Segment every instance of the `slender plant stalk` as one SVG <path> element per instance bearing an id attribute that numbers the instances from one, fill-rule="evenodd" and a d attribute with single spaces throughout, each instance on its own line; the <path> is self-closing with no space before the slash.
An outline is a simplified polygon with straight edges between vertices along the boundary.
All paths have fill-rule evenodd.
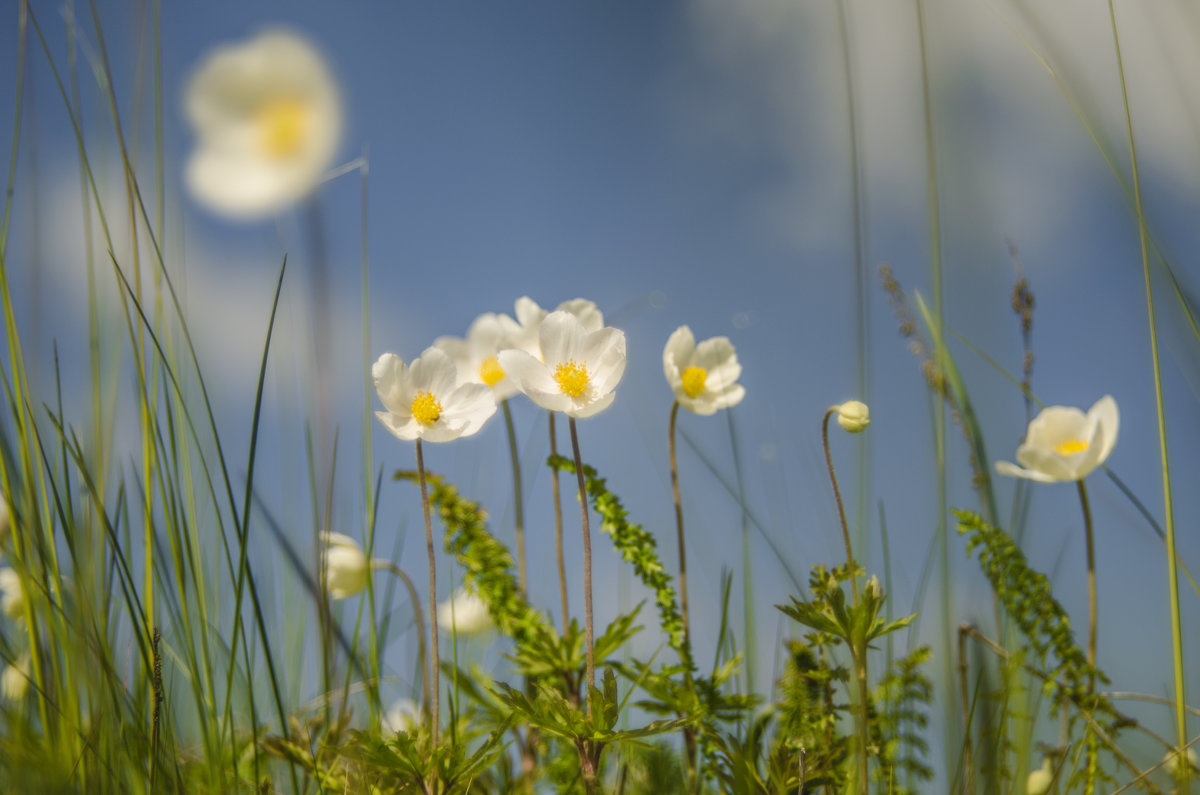
<path id="1" fill-rule="evenodd" d="M 558 469 L 551 467 L 551 479 L 554 509 L 556 551 L 562 611 L 563 636 L 567 634 L 570 625 L 566 573 L 563 546 L 563 529 L 562 510 Z M 557 456 L 556 425 L 555 412 L 548 412 L 550 453 L 551 457 Z"/>
<path id="2" fill-rule="evenodd" d="M 422 675 L 422 704 L 423 712 L 430 712 L 430 669 L 427 651 L 424 619 L 418 594 L 413 583 L 404 571 L 390 561 L 382 560 L 372 560 L 372 567 L 385 569 L 400 578 L 407 590 L 413 607 L 413 614 L 418 634 L 418 652 L 419 664 Z"/>
<path id="3" fill-rule="evenodd" d="M 526 562 L 523 499 L 519 452 L 508 398 L 500 402 L 503 410 L 510 451 L 513 477 L 515 528 L 515 539 L 517 550 L 520 595 L 524 598 L 527 596 L 527 566 Z"/>
<path id="4" fill-rule="evenodd" d="M 959 688 L 961 716 L 964 735 L 963 746 L 963 772 L 964 792 L 968 795 L 974 794 L 973 753 L 971 741 L 971 714 L 969 706 L 968 667 L 966 642 L 970 625 L 964 624 L 959 627 L 957 649 L 959 676 Z"/>
<path id="5" fill-rule="evenodd" d="M 590 534 L 590 525 L 588 503 L 575 418 L 568 417 L 581 510 L 581 515 L 584 563 L 586 671 L 588 687 L 587 696 L 587 713 L 590 717 L 593 711 L 591 695 L 591 689 L 595 687 L 595 671 L 592 583 L 592 558 Z"/>
<path id="6" fill-rule="evenodd" d="M 868 753 L 868 701 L 866 643 L 860 644 L 856 640 L 850 644 L 858 687 L 859 712 L 856 717 L 859 740 L 859 768 L 860 792 L 864 795 L 868 795 L 869 786 Z M 832 406 L 825 412 L 822 422 L 822 439 L 825 458 L 836 502 L 847 555 L 847 571 L 851 583 L 854 608 L 858 608 L 858 592 L 856 582 L 856 566 L 853 555 L 851 541 L 843 503 L 839 488 L 831 455 L 828 434 L 829 419 L 838 411 L 839 406 Z"/>
<path id="7" fill-rule="evenodd" d="M 822 439 L 825 458 L 838 511 L 839 519 L 846 551 L 847 567 L 850 579 L 854 604 L 857 605 L 858 595 L 855 572 L 856 566 L 853 555 L 851 541 L 842 498 L 840 492 L 831 455 L 828 434 L 828 426 L 830 418 L 837 413 L 839 406 L 832 406 L 825 412 L 822 422 Z"/>
<path id="8" fill-rule="evenodd" d="M 690 648 L 690 629 L 684 525 L 683 515 L 678 475 L 675 431 L 678 412 L 680 405 L 676 400 L 672 407 L 669 420 L 669 458 L 672 488 L 675 511 L 679 560 L 679 581 L 680 607 L 683 626 L 685 647 Z"/>
<path id="9" fill-rule="evenodd" d="M 676 400 L 672 406 L 669 419 L 669 462 L 676 519 L 677 539 L 679 558 L 679 577 L 680 609 L 684 635 L 683 642 L 689 659 L 691 655 L 689 610 L 688 603 L 684 523 L 679 483 L 676 450 L 676 423 L 680 404 Z M 697 792 L 699 783 L 696 767 L 696 737 L 693 727 L 684 727 L 685 761 L 690 792 Z M 690 690 L 693 684 L 690 666 L 685 672 L 685 681 Z"/>
<path id="10" fill-rule="evenodd" d="M 1085 485 L 1083 479 L 1076 481 L 1084 520 L 1085 535 L 1089 617 L 1089 629 L 1087 659 L 1093 671 L 1089 673 L 1087 690 L 1089 697 L 1095 693 L 1095 673 L 1098 623 L 1097 594 L 1095 571 L 1094 538 L 1091 513 Z M 1088 730 L 1086 746 L 1086 769 L 1085 792 L 1089 795 L 1094 792 L 1098 761 L 1098 747 L 1094 733 Z"/>
<path id="11" fill-rule="evenodd" d="M 426 535 L 429 570 L 429 603 L 433 658 L 432 671 L 431 727 L 432 745 L 435 749 L 438 744 L 440 688 L 440 660 L 437 615 L 436 562 L 429 500 L 423 460 L 422 441 L 418 438 L 416 442 L 416 456 Z"/>
<path id="12" fill-rule="evenodd" d="M 1178 567 L 1165 414 L 1155 308 L 1151 281 L 1145 218 L 1142 202 L 1138 164 L 1127 89 L 1113 2 L 1108 0 L 1127 131 L 1147 307 L 1160 448 L 1161 470 L 1164 499 L 1164 526 L 1166 537 L 1174 671 L 1174 687 L 1177 745 L 1180 755 L 1188 742 L 1184 662 L 1183 655 L 1182 628 L 1178 581 Z M 1180 791 L 1188 793 L 1190 773 L 1187 765 L 1182 765 Z"/>

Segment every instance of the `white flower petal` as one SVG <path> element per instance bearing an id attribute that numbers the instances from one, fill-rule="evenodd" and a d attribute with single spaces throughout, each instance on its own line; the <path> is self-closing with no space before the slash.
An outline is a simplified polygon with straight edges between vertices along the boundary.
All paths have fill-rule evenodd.
<path id="1" fill-rule="evenodd" d="M 411 383 L 411 376 L 405 363 L 393 353 L 385 353 L 372 365 L 372 376 L 376 390 L 381 402 L 390 412 L 407 417 L 411 412 L 411 403 L 414 393 Z"/>
<path id="2" fill-rule="evenodd" d="M 457 380 L 457 369 L 449 355 L 435 346 L 426 349 L 418 359 L 414 360 L 410 368 L 413 385 L 416 391 L 427 391 L 441 402 L 454 390 Z"/>
<path id="3" fill-rule="evenodd" d="M 695 348 L 694 335 L 688 326 L 684 325 L 678 328 L 670 336 L 664 348 L 663 357 L 664 374 L 668 382 L 676 391 L 681 382 L 681 372 L 687 365 Z"/>
<path id="4" fill-rule="evenodd" d="M 1055 479 L 1038 472 L 1021 468 L 1010 462 L 1004 461 L 996 461 L 995 468 L 998 473 L 1008 476 L 1016 477 L 1049 483 L 1057 482 Z"/>
<path id="5" fill-rule="evenodd" d="M 607 408 L 615 399 L 616 395 L 616 391 L 610 391 L 600 397 L 589 402 L 576 401 L 573 407 L 564 411 L 568 416 L 581 419 L 593 416 Z"/>
<path id="6" fill-rule="evenodd" d="M 572 360 L 579 361 L 586 334 L 580 321 L 568 312 L 555 311 L 546 316 L 541 325 L 539 335 L 540 346 L 544 362 L 551 367 Z"/>
<path id="7" fill-rule="evenodd" d="M 405 417 L 394 413 L 376 411 L 376 416 L 387 430 L 400 439 L 406 441 L 413 441 L 421 436 L 421 424 L 411 416 Z"/>
<path id="8" fill-rule="evenodd" d="M 1095 421 L 1103 431 L 1097 454 L 1097 466 L 1106 462 L 1114 447 L 1118 437 L 1119 427 L 1119 413 L 1116 401 L 1109 395 L 1105 395 L 1090 408 L 1087 415 L 1089 419 Z"/>
<path id="9" fill-rule="evenodd" d="M 562 302 L 555 311 L 566 311 L 578 319 L 586 332 L 593 332 L 604 328 L 604 316 L 595 303 L 587 299 L 577 298 Z"/>

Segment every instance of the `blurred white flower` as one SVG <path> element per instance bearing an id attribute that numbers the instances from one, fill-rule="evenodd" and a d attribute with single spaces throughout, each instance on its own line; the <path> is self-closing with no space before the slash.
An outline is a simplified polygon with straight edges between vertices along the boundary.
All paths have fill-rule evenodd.
<path id="1" fill-rule="evenodd" d="M 439 337 L 433 345 L 448 354 L 455 364 L 459 383 L 482 383 L 490 387 L 497 401 L 507 399 L 518 392 L 517 387 L 500 366 L 497 357 L 500 350 L 509 347 L 506 326 L 501 316 L 493 313 L 486 313 L 476 318 L 469 327 L 465 339 L 449 336 Z"/>
<path id="2" fill-rule="evenodd" d="M 460 635 L 469 635 L 485 631 L 492 626 L 492 620 L 485 602 L 474 593 L 464 588 L 460 588 L 453 593 L 451 598 L 438 604 L 437 611 L 438 625 L 453 630 Z"/>
<path id="3" fill-rule="evenodd" d="M 852 400 L 841 404 L 837 411 L 837 421 L 844 430 L 851 433 L 859 433 L 866 429 L 870 423 L 869 409 L 867 405 L 857 400 Z"/>
<path id="4" fill-rule="evenodd" d="M 228 216 L 262 217 L 309 195 L 333 161 L 341 136 L 342 112 L 338 89 L 323 56 L 305 39 L 287 31 L 271 30 L 242 43 L 228 44 L 215 48 L 196 69 L 186 90 L 186 113 L 196 133 L 196 147 L 186 166 L 186 184 L 197 200 L 212 210 Z"/>
<path id="5" fill-rule="evenodd" d="M 382 727 L 384 732 L 391 733 L 408 732 L 420 725 L 421 715 L 419 706 L 410 699 L 402 698 L 396 700 L 382 717 Z"/>
<path id="6" fill-rule="evenodd" d="M 696 344 L 690 327 L 683 325 L 670 335 L 663 352 L 664 374 L 675 395 L 676 401 L 685 408 L 699 415 L 711 415 L 720 409 L 732 407 L 741 401 L 746 393 L 744 387 L 736 383 L 741 371 L 734 347 L 726 336 L 714 337 Z"/>
<path id="7" fill-rule="evenodd" d="M 1119 416 L 1116 401 L 1110 396 L 1106 395 L 1094 404 L 1085 415 L 1080 409 L 1072 407 L 1052 406 L 1043 409 L 1029 424 L 1024 442 L 1019 446 L 1016 457 L 1021 467 L 1005 461 L 998 461 L 995 466 L 998 473 L 1046 483 L 1081 480 L 1106 461 L 1116 443 L 1119 427 Z"/>
<path id="8" fill-rule="evenodd" d="M 11 568 L 0 568 L 0 611 L 12 618 L 21 618 L 23 614 L 25 601 L 20 578 L 16 571 Z"/>
<path id="9" fill-rule="evenodd" d="M 338 600 L 348 598 L 361 592 L 367 585 L 368 571 L 371 567 L 362 549 L 354 539 L 341 533 L 323 532 L 319 536 L 323 546 L 322 551 L 325 586 L 331 597 Z"/>
<path id="10" fill-rule="evenodd" d="M 522 350 L 539 359 L 543 359 L 540 341 L 540 326 L 549 313 L 527 296 L 517 299 L 514 305 L 516 320 L 505 315 L 498 317 L 506 334 L 506 347 Z M 604 327 L 604 316 L 595 303 L 587 299 L 575 298 L 561 303 L 555 310 L 566 312 L 576 317 L 587 332 L 598 331 Z"/>
<path id="11" fill-rule="evenodd" d="M 31 657 L 26 653 L 13 665 L 6 666 L 0 674 L 0 697 L 9 702 L 16 702 L 22 700 L 28 690 L 31 671 Z"/>
<path id="12" fill-rule="evenodd" d="M 474 434 L 495 411 L 497 406 L 491 387 L 481 383 L 457 383 L 457 370 L 451 357 L 439 348 L 430 347 L 408 367 L 395 354 L 385 353 L 373 365 L 372 372 L 376 390 L 386 411 L 376 412 L 376 416 L 389 431 L 402 440 L 421 439 L 432 442 L 443 442 Z"/>
<path id="13" fill-rule="evenodd" d="M 589 417 L 609 406 L 615 398 L 615 389 L 623 374 L 626 362 L 625 336 L 620 330 L 606 327 L 589 332 L 576 316 L 566 311 L 554 311 L 542 321 L 539 333 L 541 360 L 523 350 L 506 350 L 499 354 L 500 364 L 530 399 L 542 408 L 562 412 L 573 418 Z"/>
<path id="14" fill-rule="evenodd" d="M 1178 753 L 1175 749 L 1171 749 L 1164 757 L 1164 767 L 1168 773 L 1173 777 L 1179 777 L 1182 772 L 1180 768 L 1180 758 Z M 1183 756 L 1189 769 L 1193 775 L 1200 771 L 1198 764 L 1197 755 L 1193 749 L 1189 747 L 1185 751 Z"/>

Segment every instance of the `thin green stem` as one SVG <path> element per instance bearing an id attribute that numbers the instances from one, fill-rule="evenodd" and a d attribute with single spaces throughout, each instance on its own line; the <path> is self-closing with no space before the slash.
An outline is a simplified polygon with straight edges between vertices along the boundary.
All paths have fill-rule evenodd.
<path id="1" fill-rule="evenodd" d="M 416 454 L 419 483 L 421 494 L 426 536 L 429 570 L 429 603 L 433 658 L 432 670 L 431 727 L 432 745 L 435 749 L 438 745 L 440 688 L 440 660 L 437 613 L 436 566 L 435 549 L 432 528 L 430 505 L 423 458 L 422 441 L 418 438 L 416 442 Z"/>
<path id="2" fill-rule="evenodd" d="M 372 567 L 385 569 L 398 577 L 407 589 L 413 608 L 413 614 L 418 636 L 418 663 L 420 667 L 422 678 L 422 709 L 424 713 L 429 713 L 431 708 L 430 687 L 430 669 L 426 641 L 424 617 L 416 588 L 411 580 L 404 571 L 390 561 L 377 559 L 372 561 Z"/>
<path id="3" fill-rule="evenodd" d="M 591 692 L 595 685 L 594 637 L 592 583 L 592 559 L 589 511 L 575 417 L 568 417 L 581 510 L 584 563 L 585 631 L 587 690 L 587 713 L 590 718 L 593 712 Z"/>
<path id="4" fill-rule="evenodd" d="M 1109 0 L 1109 9 L 1122 96 L 1131 164 L 1132 178 L 1147 306 L 1159 439 L 1164 501 L 1164 527 L 1166 536 L 1174 673 L 1174 686 L 1177 747 L 1182 749 L 1188 742 L 1182 627 L 1178 581 L 1178 568 L 1164 403 L 1155 311 L 1147 243 L 1147 232 L 1140 187 L 1139 171 L 1128 96 L 1113 2 Z M 1185 764 L 1180 783 L 1180 792 L 1189 792 L 1189 775 Z"/>
<path id="5" fill-rule="evenodd" d="M 519 591 L 523 599 L 527 596 L 527 570 L 525 546 L 523 499 L 519 452 L 508 399 L 501 400 L 510 450 L 513 479 L 515 526 L 515 540 L 517 551 L 519 578 Z"/>
<path id="6" fill-rule="evenodd" d="M 679 582 L 680 604 L 685 646 L 690 649 L 690 629 L 684 524 L 678 475 L 675 431 L 678 412 L 680 405 L 676 400 L 672 407 L 669 420 L 669 461 L 676 522 L 679 563 Z"/>
<path id="7" fill-rule="evenodd" d="M 677 540 L 679 556 L 679 580 L 680 606 L 684 637 L 683 642 L 688 658 L 691 658 L 690 626 L 688 602 L 684 524 L 678 474 L 676 447 L 676 423 L 680 404 L 676 400 L 672 406 L 669 418 L 669 461 L 674 505 L 676 518 Z M 696 768 L 696 741 L 693 727 L 685 727 L 683 733 L 685 748 L 685 761 L 690 792 L 697 792 L 699 783 Z M 694 685 L 690 665 L 685 672 L 685 680 L 689 689 Z"/>
<path id="8" fill-rule="evenodd" d="M 1095 692 L 1095 672 L 1098 624 L 1097 593 L 1095 570 L 1094 539 L 1092 518 L 1085 485 L 1083 479 L 1076 481 L 1083 514 L 1085 531 L 1089 618 L 1088 653 L 1088 664 L 1093 670 L 1089 672 L 1087 693 L 1090 698 Z M 1089 730 L 1086 745 L 1086 767 L 1085 792 L 1089 794 L 1094 792 L 1098 761 L 1098 748 L 1094 733 Z"/>
<path id="9" fill-rule="evenodd" d="M 859 767 L 860 793 L 868 795 L 869 780 L 868 759 L 868 703 L 866 644 L 853 641 L 850 645 L 857 682 L 859 709 L 856 719 L 859 743 Z M 858 607 L 858 593 L 856 581 L 856 565 L 853 555 L 849 529 L 832 459 L 828 436 L 829 419 L 841 408 L 835 405 L 826 410 L 822 422 L 822 439 L 825 458 L 837 506 L 847 557 L 847 573 L 851 583 L 854 608 Z"/>
<path id="10" fill-rule="evenodd" d="M 551 468 L 551 478 L 554 510 L 556 551 L 562 611 L 563 636 L 567 634 L 570 623 L 566 574 L 563 545 L 563 521 L 558 469 Z M 551 457 L 557 456 L 556 426 L 555 412 L 548 412 L 550 453 Z"/>
<path id="11" fill-rule="evenodd" d="M 854 604 L 857 605 L 858 595 L 855 570 L 856 566 L 853 555 L 851 541 L 843 503 L 839 488 L 831 455 L 828 434 L 828 426 L 830 418 L 837 413 L 839 406 L 832 406 L 825 412 L 822 422 L 822 439 L 825 458 L 838 511 L 839 519 L 846 551 L 848 573 L 851 584 Z"/>

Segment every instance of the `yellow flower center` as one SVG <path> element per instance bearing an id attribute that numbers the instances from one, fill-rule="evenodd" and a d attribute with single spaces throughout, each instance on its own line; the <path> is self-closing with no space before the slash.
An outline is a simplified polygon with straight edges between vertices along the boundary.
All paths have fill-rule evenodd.
<path id="1" fill-rule="evenodd" d="M 1059 454 L 1065 456 L 1072 455 L 1087 450 L 1090 444 L 1088 441 L 1079 439 L 1065 439 L 1052 447 Z"/>
<path id="2" fill-rule="evenodd" d="M 413 399 L 411 405 L 412 416 L 419 422 L 426 425 L 432 425 L 438 420 L 442 411 L 441 405 L 433 394 L 422 390 Z"/>
<path id="3" fill-rule="evenodd" d="M 589 383 L 589 376 L 586 366 L 572 360 L 557 365 L 554 375 L 555 380 L 563 393 L 571 397 L 579 397 L 585 390 Z"/>
<path id="4" fill-rule="evenodd" d="M 505 377 L 505 372 L 500 365 L 496 356 L 488 356 L 481 364 L 479 370 L 479 375 L 482 381 L 490 387 L 494 386 Z"/>
<path id="5" fill-rule="evenodd" d="M 682 387 L 684 392 L 688 397 L 693 398 L 703 392 L 706 384 L 707 372 L 705 368 L 693 366 L 688 366 L 684 371 L 682 375 Z"/>
<path id="6" fill-rule="evenodd" d="M 258 111 L 255 119 L 260 147 L 267 156 L 274 159 L 284 159 L 295 155 L 300 149 L 309 126 L 309 110 L 305 103 L 296 99 L 283 98 L 271 101 Z"/>

